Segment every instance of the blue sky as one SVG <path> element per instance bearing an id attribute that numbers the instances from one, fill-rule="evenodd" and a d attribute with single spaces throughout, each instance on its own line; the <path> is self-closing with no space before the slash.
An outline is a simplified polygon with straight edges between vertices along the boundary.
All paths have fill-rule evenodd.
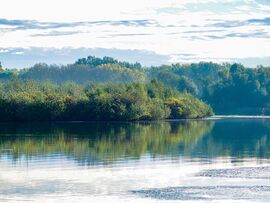
<path id="1" fill-rule="evenodd" d="M 75 0 L 48 0 L 44 1 L 28 0 L 10 0 L 1 2 L 0 25 L 0 60 L 5 68 L 21 68 L 30 66 L 37 62 L 43 62 L 61 64 L 71 63 L 78 58 L 90 55 L 102 56 L 107 55 L 115 57 L 121 60 L 127 60 L 133 62 L 138 61 L 147 66 L 178 62 L 185 63 L 204 61 L 225 62 L 240 62 L 248 66 L 254 67 L 259 64 L 270 66 L 270 1 L 262 0 L 140 0 L 133 1 L 127 0 Z"/>

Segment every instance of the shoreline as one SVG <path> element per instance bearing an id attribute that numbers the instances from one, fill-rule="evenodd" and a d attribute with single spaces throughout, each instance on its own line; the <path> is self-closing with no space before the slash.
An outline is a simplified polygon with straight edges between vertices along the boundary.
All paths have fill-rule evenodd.
<path id="1" fill-rule="evenodd" d="M 203 118 L 196 118 L 190 119 L 192 118 L 172 119 L 152 120 L 135 120 L 131 121 L 125 120 L 101 120 L 93 121 L 95 120 L 83 121 L 71 121 L 73 120 L 67 121 L 20 121 L 0 121 L 0 123 L 4 124 L 5 123 L 50 123 L 54 124 L 69 123 L 73 124 L 80 123 L 143 123 L 162 122 L 178 122 L 183 121 L 181 122 L 190 121 L 206 121 L 228 119 L 270 119 L 270 116 L 256 115 L 216 115 L 212 116 Z"/>
<path id="2" fill-rule="evenodd" d="M 210 121 L 212 118 L 213 120 L 224 119 L 270 119 L 270 116 L 260 115 L 216 115 L 209 117 Z"/>

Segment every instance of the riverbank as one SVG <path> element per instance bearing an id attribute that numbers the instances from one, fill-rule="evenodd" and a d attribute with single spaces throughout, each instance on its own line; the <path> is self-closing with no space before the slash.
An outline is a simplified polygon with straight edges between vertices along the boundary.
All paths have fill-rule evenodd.
<path id="1" fill-rule="evenodd" d="M 205 119 L 215 119 L 213 120 L 218 119 L 270 119 L 270 116 L 260 115 L 216 115 L 212 116 L 208 118 Z"/>

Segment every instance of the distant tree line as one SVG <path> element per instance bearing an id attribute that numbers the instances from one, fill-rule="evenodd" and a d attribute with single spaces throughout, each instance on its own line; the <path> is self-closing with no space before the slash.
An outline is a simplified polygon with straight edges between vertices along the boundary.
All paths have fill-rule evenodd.
<path id="1" fill-rule="evenodd" d="M 142 67 L 140 63 L 136 62 L 137 63 L 131 63 L 123 61 L 119 61 L 111 57 L 108 57 L 106 56 L 102 58 L 100 58 L 93 56 L 88 56 L 87 58 L 83 58 L 79 59 L 75 62 L 75 64 L 80 65 L 86 65 L 94 67 L 107 64 L 117 64 L 123 67 L 128 68 L 134 69 L 134 68 L 138 69 Z"/>
<path id="2" fill-rule="evenodd" d="M 89 83 L 96 84 L 101 83 L 105 84 L 109 83 L 120 84 L 141 83 L 144 85 L 152 80 L 157 80 L 163 83 L 167 86 L 175 89 L 182 93 L 188 93 L 200 99 L 210 105 L 216 114 L 270 114 L 270 68 L 259 66 L 256 68 L 247 68 L 240 64 L 231 64 L 227 63 L 221 64 L 206 62 L 187 64 L 179 64 L 165 65 L 154 67 L 143 67 L 138 63 L 131 63 L 119 61 L 113 58 L 109 57 L 98 58 L 90 55 L 89 57 L 78 59 L 75 63 L 61 66 L 57 65 L 37 64 L 30 68 L 21 70 L 14 69 L 10 70 L 0 68 L 0 81 L 6 81 L 14 79 L 23 80 L 31 80 L 43 82 L 50 81 L 60 86 L 68 81 L 71 81 L 80 85 L 84 85 Z"/>
<path id="3" fill-rule="evenodd" d="M 50 65 L 43 63 L 39 63 L 30 68 L 26 69 L 19 70 L 13 69 L 7 69 L 0 72 L 0 80 L 7 80 L 16 77 L 20 79 L 28 79 L 33 80 L 44 81 L 49 80 L 59 84 L 68 81 L 73 81 L 80 84 L 86 83 L 90 81 L 95 82 L 100 82 L 104 83 L 108 82 L 125 83 L 136 81 L 145 82 L 146 78 L 144 71 L 141 68 L 141 64 L 137 63 L 131 63 L 119 61 L 110 57 L 96 58 L 98 57 L 88 56 L 90 57 L 78 59 L 74 64 L 64 65 Z"/>
<path id="4" fill-rule="evenodd" d="M 184 65 L 176 64 L 169 66 L 162 66 L 149 69 L 148 74 L 149 78 L 155 78 L 170 86 L 175 88 L 182 92 L 188 92 L 200 98 L 212 106 L 216 114 L 270 114 L 270 68 L 263 67 L 251 68 L 246 68 L 240 64 L 230 64 L 226 63 L 222 64 L 208 63 L 198 63 L 196 64 L 192 64 Z"/>

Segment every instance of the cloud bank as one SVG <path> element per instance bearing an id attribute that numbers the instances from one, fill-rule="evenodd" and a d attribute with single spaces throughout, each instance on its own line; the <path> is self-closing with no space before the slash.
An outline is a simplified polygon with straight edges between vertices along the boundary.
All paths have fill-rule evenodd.
<path id="1" fill-rule="evenodd" d="M 99 56 L 106 55 L 120 57 L 126 54 L 128 59 L 131 53 L 135 54 L 132 60 L 137 58 L 141 62 L 148 65 L 156 65 L 160 63 L 210 61 L 220 62 L 229 61 L 238 61 L 248 65 L 261 64 L 270 66 L 270 2 L 261 0 L 165 0 L 139 0 L 135 2 L 120 0 L 110 2 L 103 0 L 96 1 L 76 0 L 67 1 L 61 0 L 56 2 L 51 0 L 43 1 L 26 0 L 22 1 L 14 0 L 4 2 L 0 16 L 0 60 L 7 67 L 15 66 L 22 67 L 40 60 L 39 54 L 31 51 L 40 52 L 44 61 L 59 63 L 60 57 L 63 63 L 69 63 L 72 56 L 81 57 L 97 52 L 92 50 L 104 50 L 103 54 L 98 51 Z M 17 56 L 15 62 L 8 62 L 11 58 Z M 71 53 L 66 58 L 59 56 Z M 17 57 L 25 58 L 27 63 Z M 56 53 L 57 57 L 51 55 Z"/>

